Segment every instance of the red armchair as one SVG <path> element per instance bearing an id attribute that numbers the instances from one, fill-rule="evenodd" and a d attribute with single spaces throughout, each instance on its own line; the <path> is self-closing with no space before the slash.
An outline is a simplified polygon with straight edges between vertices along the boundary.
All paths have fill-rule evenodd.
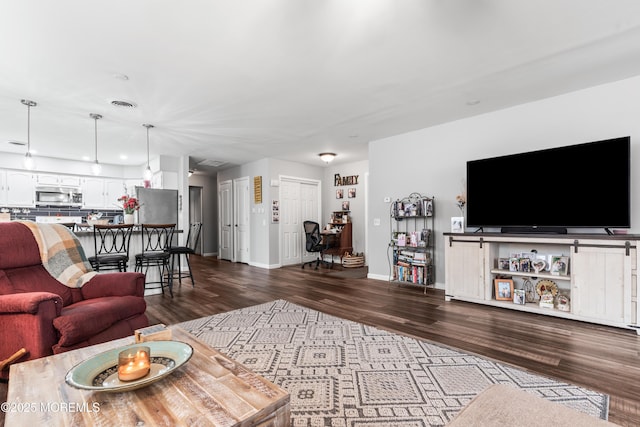
<path id="1" fill-rule="evenodd" d="M 133 335 L 135 329 L 148 326 L 144 293 L 145 276 L 140 273 L 100 273 L 79 288 L 71 288 L 59 282 L 47 272 L 41 261 L 38 245 L 27 225 L 16 222 L 0 223 L 0 360 L 7 358 L 21 348 L 27 349 L 29 357 L 22 357 L 20 362 Z M 8 373 L 8 367 L 0 375 L 6 379 Z"/>

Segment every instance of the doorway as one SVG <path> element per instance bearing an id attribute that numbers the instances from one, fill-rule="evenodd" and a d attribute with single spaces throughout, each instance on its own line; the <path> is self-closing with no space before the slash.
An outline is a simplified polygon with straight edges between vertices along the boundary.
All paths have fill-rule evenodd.
<path id="1" fill-rule="evenodd" d="M 202 187 L 189 186 L 189 225 L 196 223 L 202 223 L 203 214 L 202 211 Z M 201 230 L 200 238 L 197 246 L 195 249 L 195 253 L 198 255 L 202 255 L 203 253 L 205 234 L 203 230 Z M 205 226 L 203 223 L 203 229 Z"/>
<path id="2" fill-rule="evenodd" d="M 305 249 L 305 237 L 302 224 L 305 220 L 309 220 L 321 223 L 320 181 L 288 177 L 280 177 L 280 262 L 281 266 L 298 264 L 313 260 L 317 257 L 317 253 L 308 253 Z"/>
<path id="3" fill-rule="evenodd" d="M 233 212 L 232 181 L 228 180 L 220 183 L 218 192 L 219 196 L 219 224 L 220 229 L 219 236 L 219 258 L 225 260 L 233 261 L 233 224 Z"/>
<path id="4" fill-rule="evenodd" d="M 234 208 L 234 261 L 242 263 L 250 263 L 250 199 L 249 176 L 233 180 Z"/>

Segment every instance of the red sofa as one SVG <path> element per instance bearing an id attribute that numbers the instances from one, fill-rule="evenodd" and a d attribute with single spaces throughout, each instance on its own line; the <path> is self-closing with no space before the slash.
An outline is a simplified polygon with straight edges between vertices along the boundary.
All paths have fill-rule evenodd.
<path id="1" fill-rule="evenodd" d="M 138 273 L 99 273 L 80 288 L 72 288 L 64 285 L 51 276 L 42 264 L 38 245 L 30 229 L 23 224 L 16 222 L 0 223 L 0 360 L 6 359 L 21 348 L 25 348 L 29 354 L 18 361 L 24 361 L 133 335 L 135 329 L 148 326 L 144 296 L 145 275 Z M 7 378 L 8 368 L 0 373 L 2 377 Z"/>

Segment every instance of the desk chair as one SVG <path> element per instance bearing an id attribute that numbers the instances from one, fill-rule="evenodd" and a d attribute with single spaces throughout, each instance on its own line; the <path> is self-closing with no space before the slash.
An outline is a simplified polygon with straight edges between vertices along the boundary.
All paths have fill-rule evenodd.
<path id="1" fill-rule="evenodd" d="M 320 231 L 320 227 L 317 222 L 309 221 L 304 221 L 303 225 L 305 236 L 305 247 L 307 252 L 318 252 L 318 259 L 311 261 L 302 264 L 302 270 L 307 265 L 316 264 L 315 269 L 322 263 L 329 265 L 331 265 L 323 259 L 323 251 L 328 247 L 326 243 L 324 243 Z"/>
<path id="2" fill-rule="evenodd" d="M 129 260 L 129 248 L 133 225 L 99 225 L 97 224 L 93 226 L 94 247 L 94 256 L 89 257 L 88 260 L 95 271 L 114 270 L 121 272 L 126 272 Z"/>
<path id="3" fill-rule="evenodd" d="M 190 255 L 195 254 L 199 240 L 202 226 L 202 223 L 191 223 L 189 229 L 184 246 L 170 246 L 168 250 L 171 256 L 171 264 L 170 268 L 172 279 L 178 279 L 180 287 L 181 285 L 181 279 L 188 276 L 190 279 L 193 287 L 195 287 L 195 281 L 194 281 L 190 264 Z M 188 275 L 182 272 L 181 265 L 181 261 L 182 255 L 185 255 L 188 268 Z M 178 271 L 174 273 L 175 261 L 176 257 L 178 261 Z"/>
<path id="4" fill-rule="evenodd" d="M 157 288 L 158 286 L 151 287 L 147 285 L 158 284 L 164 295 L 164 278 L 167 274 L 167 283 L 171 297 L 173 297 L 172 286 L 172 277 L 168 274 L 170 266 L 169 263 L 171 255 L 168 251 L 172 241 L 176 224 L 141 224 L 142 252 L 135 255 L 135 272 L 142 272 L 146 275 L 150 267 L 157 267 L 159 274 L 159 281 L 146 281 L 145 285 L 145 289 Z"/>

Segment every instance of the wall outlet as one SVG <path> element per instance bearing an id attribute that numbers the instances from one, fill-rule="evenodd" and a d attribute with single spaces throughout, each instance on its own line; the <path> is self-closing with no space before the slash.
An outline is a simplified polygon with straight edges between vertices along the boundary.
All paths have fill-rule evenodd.
<path id="1" fill-rule="evenodd" d="M 391 198 L 389 197 L 384 197 L 384 199 L 383 199 L 385 203 L 389 203 L 391 200 Z"/>
<path id="2" fill-rule="evenodd" d="M 373 221 L 373 225 L 376 226 L 380 226 L 381 223 L 380 218 L 374 218 Z"/>

